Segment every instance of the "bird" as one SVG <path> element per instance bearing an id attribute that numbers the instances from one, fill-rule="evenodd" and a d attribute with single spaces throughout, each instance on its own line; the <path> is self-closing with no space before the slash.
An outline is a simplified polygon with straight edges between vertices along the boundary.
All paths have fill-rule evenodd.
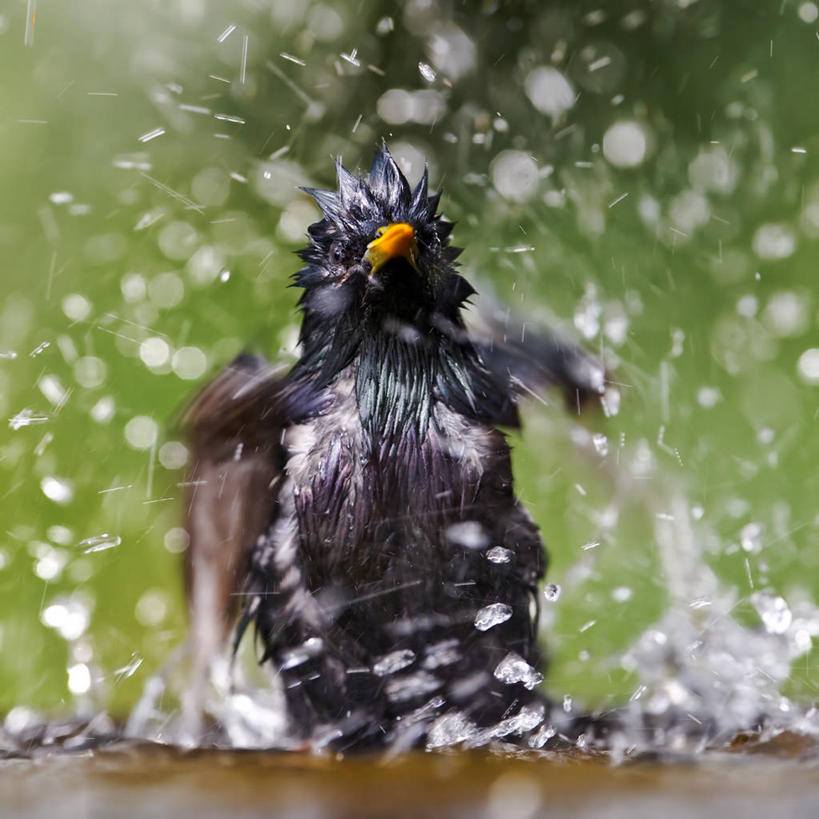
<path id="1" fill-rule="evenodd" d="M 191 541 L 185 556 L 188 600 L 200 696 L 209 664 L 226 641 L 235 644 L 252 625 L 264 664 L 282 685 L 290 734 L 306 748 L 345 751 L 434 747 L 544 729 L 549 703 L 539 691 L 545 664 L 538 640 L 538 588 L 548 564 L 538 526 L 515 494 L 507 430 L 520 427 L 519 403 L 534 386 L 562 386 L 570 407 L 602 398 L 608 374 L 596 357 L 553 335 L 524 334 L 497 321 L 481 334 L 468 330 L 463 314 L 475 293 L 456 261 L 463 250 L 449 243 L 454 224 L 438 212 L 441 193 L 430 193 L 427 168 L 413 188 L 383 142 L 368 174 L 353 173 L 336 161 L 337 190 L 304 188 L 321 209 L 321 218 L 311 226 L 292 285 L 301 289 L 299 359 L 287 370 L 255 354 L 242 353 L 192 400 L 185 416 L 191 452 L 185 522 Z"/>

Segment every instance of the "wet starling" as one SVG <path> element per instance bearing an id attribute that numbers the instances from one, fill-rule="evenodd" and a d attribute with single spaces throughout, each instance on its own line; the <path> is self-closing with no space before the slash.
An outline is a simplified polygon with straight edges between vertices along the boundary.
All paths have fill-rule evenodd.
<path id="1" fill-rule="evenodd" d="M 355 176 L 337 164 L 338 191 L 310 190 L 324 216 L 309 228 L 309 245 L 300 253 L 305 265 L 293 278 L 301 293 L 301 357 L 289 372 L 275 371 L 260 357 L 241 356 L 195 399 L 188 416 L 194 457 L 188 511 L 188 572 L 192 625 L 199 666 L 203 669 L 228 634 L 236 597 L 243 601 L 239 631 L 252 622 L 268 663 L 282 680 L 293 734 L 317 745 L 330 740 L 338 749 L 431 744 L 475 732 L 516 716 L 537 724 L 542 663 L 537 641 L 537 586 L 547 562 L 537 527 L 514 495 L 509 445 L 498 426 L 518 427 L 517 401 L 522 385 L 560 383 L 572 402 L 603 392 L 604 371 L 591 356 L 549 337 L 511 343 L 490 332 L 479 338 L 468 334 L 460 311 L 474 291 L 453 264 L 461 250 L 448 244 L 453 224 L 436 214 L 440 194 L 428 194 L 426 172 L 413 191 L 384 145 L 366 177 Z"/>

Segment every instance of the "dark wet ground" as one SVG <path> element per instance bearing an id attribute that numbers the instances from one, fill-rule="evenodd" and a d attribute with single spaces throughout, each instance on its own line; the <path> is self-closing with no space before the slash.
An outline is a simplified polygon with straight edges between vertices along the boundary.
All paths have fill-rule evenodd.
<path id="1" fill-rule="evenodd" d="M 704 753 L 696 760 L 643 759 L 612 767 L 608 758 L 562 753 L 539 757 L 483 753 L 416 754 L 389 761 L 362 758 L 337 760 L 290 753 L 222 751 L 184 751 L 166 746 L 117 741 L 94 749 L 36 748 L 9 754 L 0 764 L 0 815 L 18 817 L 129 817 L 133 816 L 236 817 L 485 817 L 489 819 L 544 816 L 619 817 L 803 817 L 819 817 L 819 750 L 815 742 L 784 733 L 768 743 L 741 737 L 730 750 Z"/>

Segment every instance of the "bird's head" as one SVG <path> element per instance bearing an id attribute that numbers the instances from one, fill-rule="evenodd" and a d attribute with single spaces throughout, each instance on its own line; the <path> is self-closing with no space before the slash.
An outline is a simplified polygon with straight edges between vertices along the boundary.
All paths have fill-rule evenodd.
<path id="1" fill-rule="evenodd" d="M 338 186 L 336 191 L 305 188 L 321 208 L 323 218 L 308 228 L 310 244 L 299 253 L 307 265 L 295 275 L 295 284 L 306 289 L 301 304 L 306 315 L 327 320 L 353 315 L 359 320 L 376 326 L 395 321 L 416 326 L 429 322 L 433 316 L 445 316 L 448 320 L 473 290 L 454 270 L 453 263 L 461 249 L 447 245 L 453 224 L 436 214 L 440 194 L 429 194 L 427 170 L 413 190 L 385 146 L 377 150 L 369 175 L 357 176 L 336 162 Z"/>

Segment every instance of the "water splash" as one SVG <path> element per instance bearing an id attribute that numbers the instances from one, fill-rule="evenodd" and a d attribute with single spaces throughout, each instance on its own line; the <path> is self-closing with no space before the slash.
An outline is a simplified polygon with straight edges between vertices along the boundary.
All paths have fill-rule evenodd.
<path id="1" fill-rule="evenodd" d="M 659 473 L 645 442 L 601 450 L 598 436 L 580 431 L 572 437 L 580 455 L 600 460 L 615 497 L 627 498 L 650 518 L 668 599 L 665 614 L 638 637 L 616 661 L 638 680 L 628 701 L 606 714 L 588 716 L 569 693 L 558 703 L 537 702 L 525 705 L 492 726 L 479 727 L 458 708 L 440 713 L 445 704 L 434 669 L 459 661 L 463 647 L 454 639 L 429 646 L 419 668 L 411 669 L 418 659 L 413 651 L 397 650 L 377 660 L 372 672 L 386 679 L 387 697 L 396 703 L 431 696 L 398 733 L 392 753 L 408 749 L 425 730 L 427 748 L 477 747 L 502 740 L 537 750 L 570 746 L 587 752 L 605 750 L 615 762 L 643 753 L 696 753 L 722 747 L 744 732 L 757 732 L 762 739 L 788 730 L 819 739 L 819 712 L 783 695 L 793 662 L 811 650 L 813 639 L 819 636 L 819 608 L 806 601 L 791 605 L 782 595 L 758 588 L 749 597 L 759 623 L 744 624 L 737 617 L 738 592 L 722 583 L 708 563 L 706 544 L 716 539 L 704 520 L 702 509 L 689 501 L 683 482 L 671 475 Z M 179 710 L 171 714 L 161 700 L 167 694 L 168 670 L 152 679 L 129 723 L 130 735 L 194 745 L 202 741 L 233 747 L 294 747 L 294 740 L 288 733 L 281 695 L 265 676 L 250 684 L 240 669 L 221 659 L 210 671 L 209 691 L 201 710 L 218 730 L 196 734 L 202 723 L 186 717 L 185 688 L 178 689 Z M 534 691 L 543 681 L 540 673 L 511 650 L 492 672 L 498 680 Z M 579 548 L 583 558 L 567 576 L 568 586 L 588 576 L 590 563 L 604 550 L 604 535 Z M 511 617 L 511 608 L 499 601 L 476 612 L 475 628 L 487 630 Z M 764 529 L 753 521 L 742 528 L 739 536 L 742 552 L 760 553 Z M 447 533 L 467 549 L 483 537 L 483 532 L 470 525 Z M 324 738 L 316 737 L 310 746 L 317 751 L 343 734 L 342 728 L 329 725 Z M 616 586 L 610 593 L 613 602 L 622 604 L 633 598 L 632 586 Z M 550 583 L 542 588 L 543 598 L 552 605 L 560 601 L 561 586 Z M 490 547 L 485 554 L 493 563 L 511 560 L 503 547 Z M 619 516 L 610 509 L 598 515 L 604 526 L 615 526 Z M 295 663 L 316 655 L 306 643 Z M 592 619 L 578 629 L 585 632 L 596 622 Z"/>
<path id="2" fill-rule="evenodd" d="M 765 592 L 755 592 L 751 597 L 763 627 L 743 625 L 736 618 L 737 594 L 721 583 L 704 558 L 702 523 L 694 526 L 695 515 L 680 486 L 673 488 L 669 497 L 653 489 L 642 491 L 649 508 L 671 510 L 655 514 L 655 535 L 669 597 L 668 610 L 661 620 L 647 629 L 623 655 L 622 666 L 637 675 L 640 681 L 626 707 L 620 710 L 622 725 L 610 740 L 614 755 L 641 750 L 696 751 L 729 743 L 740 732 L 756 731 L 767 737 L 786 730 L 819 737 L 819 712 L 787 698 L 781 691 L 790 677 L 792 661 L 810 650 L 812 637 L 819 632 L 819 608 L 803 603 L 797 623 L 784 597 Z"/>

